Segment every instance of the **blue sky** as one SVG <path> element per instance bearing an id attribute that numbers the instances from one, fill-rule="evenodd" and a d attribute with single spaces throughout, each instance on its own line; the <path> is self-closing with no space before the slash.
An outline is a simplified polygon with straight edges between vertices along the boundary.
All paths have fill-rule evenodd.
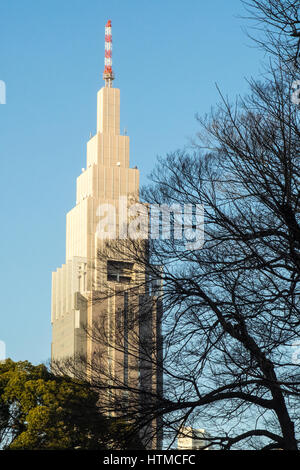
<path id="1" fill-rule="evenodd" d="M 51 296 L 51 273 L 65 261 L 65 215 L 75 204 L 75 181 L 86 161 L 86 145 L 90 132 L 94 133 L 96 125 L 96 94 L 103 84 L 102 80 L 104 44 L 104 27 L 107 20 L 112 19 L 113 35 L 113 66 L 116 77 L 114 85 L 121 89 L 121 129 L 126 128 L 131 140 L 131 165 L 140 167 L 142 184 L 146 182 L 157 156 L 184 147 L 197 131 L 196 113 L 205 114 L 218 100 L 216 82 L 223 92 L 232 98 L 247 91 L 246 77 L 259 77 L 263 55 L 253 45 L 243 30 L 249 23 L 239 17 L 244 11 L 240 0 L 214 0 L 209 2 L 202 0 L 86 0 L 2 0 L 0 19 L 0 79 L 5 81 L 7 89 L 7 104 L 0 107 L 1 203 L 2 224 L 0 233 L 1 255 L 0 285 L 1 289 L 0 339 L 6 343 L 7 356 L 15 360 L 29 360 L 36 364 L 50 358 L 51 329 L 50 318 Z"/>

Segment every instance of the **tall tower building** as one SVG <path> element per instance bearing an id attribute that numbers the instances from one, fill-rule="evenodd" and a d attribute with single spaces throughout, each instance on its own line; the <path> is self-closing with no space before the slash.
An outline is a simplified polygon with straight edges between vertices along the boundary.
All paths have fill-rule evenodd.
<path id="1" fill-rule="evenodd" d="M 127 210 L 128 200 L 138 201 L 139 187 L 139 170 L 129 166 L 129 136 L 120 134 L 120 90 L 112 86 L 114 77 L 111 64 L 111 21 L 106 24 L 105 39 L 105 67 L 103 75 L 106 84 L 97 93 L 97 132 L 87 143 L 87 163 L 77 180 L 76 204 L 66 216 L 66 262 L 52 274 L 52 341 L 51 356 L 53 361 L 68 358 L 85 357 L 90 367 L 85 371 L 87 379 L 93 376 L 93 366 L 102 376 L 103 381 L 114 382 L 126 386 L 161 393 L 162 385 L 162 377 L 155 363 L 161 360 L 161 336 L 160 327 L 161 305 L 156 292 L 161 288 L 154 282 L 156 287 L 150 292 L 147 280 L 146 268 L 141 264 L 124 249 L 103 250 L 107 241 L 103 235 L 103 216 L 108 214 L 108 226 L 110 220 L 114 220 L 116 240 L 111 240 L 112 245 L 118 249 L 117 235 L 121 227 L 121 213 Z M 151 364 L 144 360 L 143 347 L 146 342 L 154 359 Z M 160 437 L 148 440 L 147 447 L 160 448 Z M 93 330 L 97 328 L 98 333 L 102 326 L 105 331 L 102 343 L 100 338 L 94 339 Z M 146 432 L 150 435 L 157 426 L 157 422 Z M 140 246 L 147 250 L 147 242 Z M 134 311 L 135 323 L 130 318 Z M 145 405 L 141 399 L 141 408 Z"/>

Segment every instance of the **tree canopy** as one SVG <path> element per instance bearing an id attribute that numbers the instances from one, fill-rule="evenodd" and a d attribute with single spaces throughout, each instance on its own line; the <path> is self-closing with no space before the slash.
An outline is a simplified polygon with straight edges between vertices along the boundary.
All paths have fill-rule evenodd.
<path id="1" fill-rule="evenodd" d="M 0 440 L 2 449 L 86 449 L 137 448 L 141 446 L 138 439 L 130 434 L 130 426 L 119 420 L 103 416 L 99 411 L 98 396 L 87 383 L 64 376 L 57 376 L 50 372 L 44 364 L 33 365 L 27 361 L 17 362 L 8 359 L 0 365 Z"/>

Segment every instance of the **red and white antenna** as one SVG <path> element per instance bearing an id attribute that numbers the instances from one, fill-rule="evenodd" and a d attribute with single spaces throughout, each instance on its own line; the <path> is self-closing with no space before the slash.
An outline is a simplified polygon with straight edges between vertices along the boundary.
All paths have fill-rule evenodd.
<path id="1" fill-rule="evenodd" d="M 112 69 L 112 39 L 111 20 L 108 20 L 106 25 L 105 28 L 105 59 L 104 63 L 105 65 L 103 74 L 103 78 L 105 81 L 105 86 L 110 87 L 112 86 L 112 82 L 114 78 L 114 75 Z"/>

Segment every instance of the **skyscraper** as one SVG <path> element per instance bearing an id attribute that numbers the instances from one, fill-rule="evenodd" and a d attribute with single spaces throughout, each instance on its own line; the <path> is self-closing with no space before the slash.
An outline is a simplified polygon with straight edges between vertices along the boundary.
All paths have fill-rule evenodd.
<path id="1" fill-rule="evenodd" d="M 155 290 L 149 291 L 146 268 L 137 262 L 117 239 L 120 232 L 129 200 L 138 201 L 139 189 L 139 170 L 129 166 L 129 136 L 120 134 L 120 90 L 112 86 L 114 78 L 111 65 L 111 22 L 106 25 L 105 67 L 103 75 L 106 84 L 97 93 L 97 133 L 87 142 L 87 163 L 77 180 L 76 204 L 66 216 L 66 262 L 52 274 L 52 347 L 51 354 L 52 360 L 74 358 L 79 355 L 86 358 L 87 363 L 86 378 L 91 379 L 95 370 L 102 375 L 103 381 L 109 385 L 110 381 L 124 386 L 161 393 L 162 383 L 161 373 L 155 366 L 156 361 L 161 359 L 161 336 L 160 327 L 161 303 L 158 299 Z M 143 346 L 146 342 L 151 349 L 152 363 L 144 361 Z M 110 250 L 103 231 L 109 229 L 111 221 L 115 223 L 108 242 L 115 248 Z M 93 332 L 97 327 L 97 332 L 106 330 L 102 340 L 94 338 Z M 150 439 L 148 446 L 160 447 L 159 439 Z M 140 245 L 142 250 L 147 250 L 147 241 Z M 104 215 L 108 216 L 106 227 L 102 220 Z M 153 429 L 157 427 L 157 423 L 153 423 Z M 145 406 L 141 398 L 141 407 Z"/>

